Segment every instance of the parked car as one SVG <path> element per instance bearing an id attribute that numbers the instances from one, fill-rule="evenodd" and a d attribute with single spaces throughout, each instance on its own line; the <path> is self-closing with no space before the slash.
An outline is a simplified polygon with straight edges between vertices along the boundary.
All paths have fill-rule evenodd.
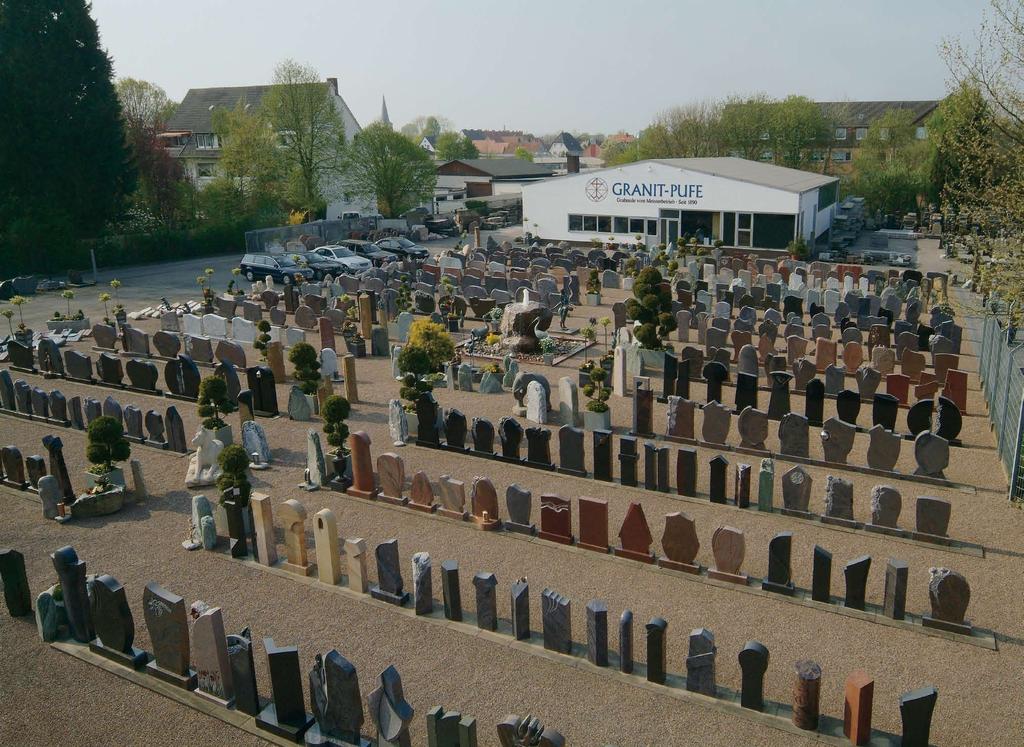
<path id="1" fill-rule="evenodd" d="M 344 274 L 350 271 L 340 262 L 334 259 L 318 253 L 314 251 L 307 251 L 298 253 L 293 255 L 293 259 L 297 259 L 300 265 L 307 267 L 313 270 L 315 279 L 320 280 L 326 275 L 333 275 Z"/>
<path id="2" fill-rule="evenodd" d="M 376 246 L 386 251 L 397 255 L 401 258 L 406 258 L 421 261 L 429 257 L 429 251 L 425 248 L 406 238 L 402 237 L 385 237 L 375 242 Z"/>
<path id="3" fill-rule="evenodd" d="M 334 263 L 340 267 L 340 273 L 356 274 L 372 268 L 372 263 L 369 259 L 359 256 L 349 249 L 340 245 L 326 245 L 317 248 L 313 253 L 318 255 L 328 262 Z"/>
<path id="4" fill-rule="evenodd" d="M 264 279 L 268 274 L 274 281 L 287 285 L 292 284 L 299 277 L 303 282 L 315 279 L 315 271 L 308 267 L 302 267 L 289 255 L 251 254 L 245 254 L 239 264 L 242 274 L 251 282 Z"/>
<path id="5" fill-rule="evenodd" d="M 355 239 L 350 239 L 340 242 L 341 246 L 349 250 L 359 257 L 367 259 L 375 265 L 379 266 L 387 262 L 393 261 L 397 259 L 397 254 L 387 251 L 382 250 L 374 244 L 368 241 Z"/>

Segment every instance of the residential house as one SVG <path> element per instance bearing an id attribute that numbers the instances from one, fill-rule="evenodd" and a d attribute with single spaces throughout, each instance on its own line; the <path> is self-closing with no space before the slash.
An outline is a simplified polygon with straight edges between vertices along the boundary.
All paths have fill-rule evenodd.
<path id="1" fill-rule="evenodd" d="M 534 155 L 544 151 L 544 144 L 532 135 L 519 131 L 468 129 L 463 129 L 461 133 L 473 142 L 481 156 L 498 156 L 513 157 L 517 148 L 522 148 Z"/>
<path id="2" fill-rule="evenodd" d="M 241 103 L 247 110 L 259 106 L 266 93 L 271 89 L 270 85 L 233 87 L 195 88 L 189 90 L 159 136 L 171 154 L 182 163 L 185 174 L 200 188 L 209 184 L 217 174 L 217 163 L 221 155 L 222 143 L 213 126 L 213 113 L 219 109 L 232 109 Z M 347 137 L 351 138 L 361 130 L 359 123 L 339 92 L 337 78 L 327 78 L 324 84 L 328 89 L 332 100 L 342 119 Z M 361 202 L 338 200 L 328 205 L 327 219 L 339 217 L 342 211 L 368 209 L 376 213 L 376 206 L 366 206 Z M 386 118 L 386 104 L 381 113 Z"/>
<path id="3" fill-rule="evenodd" d="M 818 102 L 826 116 L 833 124 L 834 129 L 829 148 L 829 157 L 832 162 L 830 171 L 841 174 L 852 172 L 852 165 L 861 141 L 866 137 L 871 124 L 889 112 L 900 110 L 910 111 L 918 139 L 927 139 L 926 121 L 934 111 L 940 102 L 935 100 L 923 100 L 921 101 L 870 101 Z"/>
<path id="4" fill-rule="evenodd" d="M 423 136 L 419 144 L 420 147 L 426 151 L 432 156 L 436 156 L 436 146 L 437 138 L 433 136 Z"/>
<path id="5" fill-rule="evenodd" d="M 555 173 L 555 165 L 539 164 L 516 158 L 478 158 L 450 160 L 437 166 L 438 181 L 436 186 L 439 191 L 456 190 L 460 191 L 465 190 L 465 195 L 469 198 L 492 195 L 518 193 L 524 184 L 550 177 Z"/>

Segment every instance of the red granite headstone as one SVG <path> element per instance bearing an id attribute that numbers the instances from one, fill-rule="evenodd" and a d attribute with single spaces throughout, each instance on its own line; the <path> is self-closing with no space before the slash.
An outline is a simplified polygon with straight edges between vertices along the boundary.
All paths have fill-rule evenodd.
<path id="1" fill-rule="evenodd" d="M 854 746 L 867 744 L 870 738 L 872 716 L 873 694 L 873 679 L 863 671 L 857 670 L 850 674 L 845 684 L 844 734 Z"/>
<path id="2" fill-rule="evenodd" d="M 900 404 L 907 404 L 910 380 L 909 377 L 903 374 L 892 373 L 886 376 L 886 392 L 899 400 Z"/>
<path id="3" fill-rule="evenodd" d="M 543 539 L 564 544 L 573 544 L 571 508 L 571 502 L 553 494 L 543 494 L 540 500 L 541 504 L 540 513 L 540 530 L 537 535 Z"/>
<path id="4" fill-rule="evenodd" d="M 656 558 L 650 549 L 653 538 L 641 505 L 633 501 L 629 506 L 618 534 L 622 545 L 613 549 L 614 555 L 653 564 Z"/>
<path id="5" fill-rule="evenodd" d="M 321 349 L 328 348 L 336 351 L 334 331 L 331 318 L 324 316 L 318 319 Z"/>
<path id="6" fill-rule="evenodd" d="M 967 414 L 967 372 L 956 369 L 949 369 L 946 373 L 943 395 L 953 401 L 957 406 L 962 414 Z"/>
<path id="7" fill-rule="evenodd" d="M 578 501 L 579 521 L 579 533 L 578 546 L 596 552 L 607 553 L 609 548 L 608 535 L 608 501 L 586 497 L 580 497 Z"/>

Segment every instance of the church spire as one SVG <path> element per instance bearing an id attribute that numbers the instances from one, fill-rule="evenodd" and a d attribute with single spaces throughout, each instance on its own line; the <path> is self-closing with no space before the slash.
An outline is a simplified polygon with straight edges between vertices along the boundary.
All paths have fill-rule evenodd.
<path id="1" fill-rule="evenodd" d="M 382 103 L 381 116 L 380 118 L 381 122 L 390 128 L 392 127 L 392 123 L 389 118 L 386 102 L 386 98 L 382 96 Z"/>

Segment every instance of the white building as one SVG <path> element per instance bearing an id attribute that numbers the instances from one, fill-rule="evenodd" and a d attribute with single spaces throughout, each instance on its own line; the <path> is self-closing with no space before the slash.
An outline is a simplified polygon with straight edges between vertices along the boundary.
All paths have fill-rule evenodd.
<path id="1" fill-rule="evenodd" d="M 545 240 L 587 242 L 593 238 L 631 242 L 638 235 L 648 245 L 674 241 L 683 234 L 709 240 L 720 239 L 728 246 L 783 250 L 794 237 L 801 234 L 810 245 L 830 229 L 838 195 L 838 178 L 744 159 L 726 157 L 649 160 L 522 184 L 524 229 Z"/>

